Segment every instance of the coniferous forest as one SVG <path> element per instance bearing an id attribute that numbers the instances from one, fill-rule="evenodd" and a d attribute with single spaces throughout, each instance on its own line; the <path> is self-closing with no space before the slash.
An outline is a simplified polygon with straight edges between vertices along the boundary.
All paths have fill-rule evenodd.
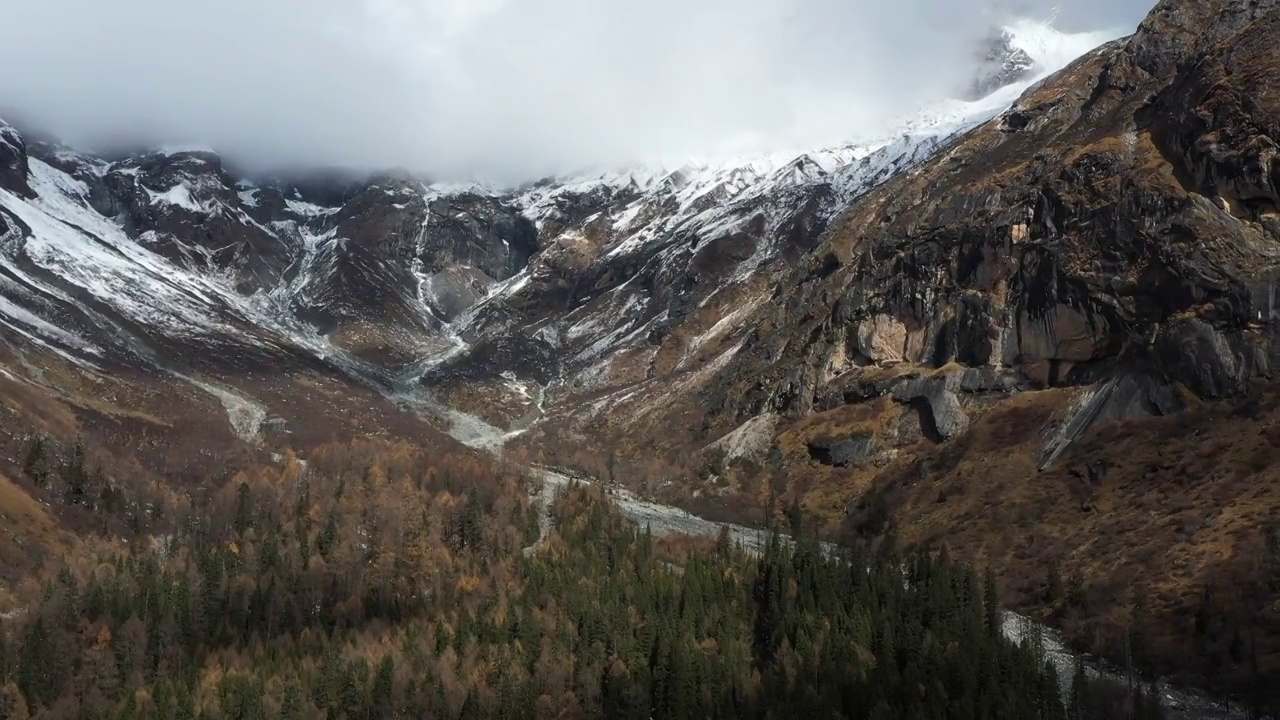
<path id="1" fill-rule="evenodd" d="M 167 522 L 172 532 L 93 543 L 71 552 L 45 581 L 24 584 L 0 626 L 0 718 L 112 718 L 622 718 L 1160 718 L 1148 695 L 1077 677 L 1060 677 L 1035 647 L 1018 647 L 1000 637 L 994 582 L 948 561 L 944 553 L 899 555 L 890 547 L 834 558 L 810 538 L 793 544 L 775 536 L 761 557 L 751 556 L 721 538 L 657 538 L 624 520 L 597 490 L 570 487 L 551 504 L 549 533 L 540 539 L 540 513 L 523 476 L 507 469 L 442 462 L 410 452 L 366 445 L 321 449 L 305 465 L 291 457 L 282 469 L 238 474 L 224 487 Z"/>

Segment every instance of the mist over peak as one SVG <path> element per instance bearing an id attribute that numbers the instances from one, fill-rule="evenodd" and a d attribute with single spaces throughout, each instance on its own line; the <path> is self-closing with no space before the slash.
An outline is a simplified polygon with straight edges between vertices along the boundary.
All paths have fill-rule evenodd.
<path id="1" fill-rule="evenodd" d="M 618 165 L 717 153 L 822 146 L 865 135 L 970 83 L 980 70 L 974 50 L 994 28 L 1011 27 L 1041 67 L 1062 63 L 1038 54 L 1031 18 L 1053 18 L 1059 37 L 1106 39 L 1132 30 L 1151 0 L 1077 3 L 1059 12 L 1043 2 L 908 0 L 893 4 L 823 0 L 677 0 L 578 2 L 574 0 L 317 0 L 233 1 L 193 6 L 149 0 L 104 4 L 78 0 L 46 0 L 11 7 L 0 31 L 0 102 L 73 144 L 99 150 L 175 143 L 213 146 L 235 164 L 257 171 L 283 166 L 408 167 L 437 178 L 523 180 L 590 164 Z"/>

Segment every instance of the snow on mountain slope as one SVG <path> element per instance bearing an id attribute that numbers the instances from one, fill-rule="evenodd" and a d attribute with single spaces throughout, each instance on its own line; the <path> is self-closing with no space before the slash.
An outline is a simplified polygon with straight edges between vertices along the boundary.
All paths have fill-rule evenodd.
<path id="1" fill-rule="evenodd" d="M 25 301 L 33 305 L 28 314 L 53 312 L 52 319 L 60 326 L 71 324 L 87 334 L 97 327 L 117 324 L 102 315 L 99 308 L 107 305 L 134 326 L 177 339 L 198 334 L 217 336 L 235 332 L 231 326 L 218 318 L 229 310 L 226 294 L 203 278 L 184 272 L 130 240 L 119 227 L 76 201 L 85 190 L 75 180 L 38 160 L 32 160 L 29 181 L 37 196 L 29 202 L 6 191 L 0 191 L 0 207 L 7 212 L 11 226 L 0 249 L 0 286 L 12 294 L 8 306 Z M 53 323 L 26 325 L 42 339 L 72 353 L 91 343 L 70 331 L 50 332 Z M 114 333 L 103 333 L 103 339 L 127 355 L 130 349 L 118 346 Z M 9 317 L 23 322 L 23 316 L 10 310 Z"/>
<path id="2" fill-rule="evenodd" d="M 201 363 L 217 364 L 220 357 L 308 357 L 341 365 L 356 376 L 405 388 L 419 386 L 503 425 L 530 411 L 531 394 L 510 389 L 553 386 L 571 393 L 613 392 L 701 366 L 740 333 L 751 309 L 767 301 L 771 273 L 814 247 L 832 218 L 865 191 L 931 156 L 950 139 L 1001 112 L 1031 84 L 1105 37 L 1063 35 L 1034 23 L 1005 27 L 1006 51 L 1034 59 L 1034 71 L 973 101 L 950 100 L 894 124 L 891 132 L 829 148 L 569 174 L 510 191 L 470 184 L 430 184 L 404 173 L 381 174 L 361 181 L 234 178 L 207 148 L 167 148 L 112 163 L 43 142 L 28 148 L 16 129 L 0 128 L 0 323 L 27 342 L 91 362 L 187 362 L 194 347 Z M 475 402 L 487 387 L 494 397 Z"/>
<path id="3" fill-rule="evenodd" d="M 892 124 L 892 133 L 816 151 L 690 160 L 677 166 L 661 165 L 583 175 L 575 174 L 542 181 L 519 196 L 517 202 L 553 243 L 559 232 L 576 232 L 607 215 L 612 242 L 603 249 L 612 256 L 642 252 L 654 241 L 678 229 L 710 229 L 713 233 L 731 230 L 726 220 L 750 200 L 776 197 L 792 189 L 831 185 L 836 203 L 845 203 L 871 186 L 923 159 L 942 142 L 987 120 L 1009 106 L 1026 89 L 1090 49 L 1115 36 L 1111 33 L 1063 34 L 1042 23 L 1020 21 L 1001 30 L 1009 39 L 1009 48 L 1032 58 L 1032 74 L 972 101 L 948 100 Z"/>
<path id="4" fill-rule="evenodd" d="M 1014 20 L 1002 29 L 1010 37 L 1010 47 L 1025 52 L 1034 62 L 1034 83 L 1059 70 L 1100 45 L 1119 37 L 1124 33 L 1114 30 L 1074 33 L 1061 33 L 1049 22 L 1023 18 Z"/>
<path id="5" fill-rule="evenodd" d="M 1029 74 L 976 100 L 949 99 L 895 124 L 892 133 L 817 151 L 692 160 L 673 166 L 660 165 L 548 179 L 524 190 L 515 201 L 540 228 L 542 251 L 519 282 L 499 286 L 457 324 L 460 333 L 473 342 L 525 347 L 511 356 L 518 363 L 530 363 L 529 344 L 548 345 L 567 387 L 590 393 L 630 387 L 636 379 L 698 366 L 708 339 L 733 335 L 750 314 L 737 311 L 768 296 L 759 286 L 779 262 L 784 264 L 814 245 L 833 216 L 871 188 L 929 158 L 949 140 L 999 114 L 1030 87 L 1083 52 L 1108 39 L 1108 34 L 1063 35 L 1035 23 L 1020 23 L 1003 29 L 1011 48 L 1035 59 Z M 667 335 L 678 327 L 690 337 L 671 368 L 661 356 Z M 473 359 L 465 353 L 451 361 L 458 367 Z M 551 370 L 526 368 L 530 375 Z M 463 374 L 474 384 L 475 371 Z"/>

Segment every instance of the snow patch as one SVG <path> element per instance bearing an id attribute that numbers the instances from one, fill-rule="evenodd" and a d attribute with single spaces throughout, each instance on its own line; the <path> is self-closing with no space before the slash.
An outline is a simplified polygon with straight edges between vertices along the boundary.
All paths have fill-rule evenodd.
<path id="1" fill-rule="evenodd" d="M 160 193 L 146 189 L 153 204 L 161 203 L 175 206 L 194 213 L 202 213 L 205 209 L 202 205 L 194 200 L 185 184 L 179 183 L 163 193 Z"/>
<path id="2" fill-rule="evenodd" d="M 322 217 L 326 217 L 337 213 L 342 208 L 328 208 L 298 200 L 286 199 L 285 202 L 290 211 L 305 218 Z"/>
<path id="3" fill-rule="evenodd" d="M 500 375 L 503 381 L 503 385 L 510 391 L 521 398 L 525 401 L 533 401 L 535 393 L 530 390 L 530 385 L 526 382 L 522 381 L 511 371 L 504 371 Z"/>

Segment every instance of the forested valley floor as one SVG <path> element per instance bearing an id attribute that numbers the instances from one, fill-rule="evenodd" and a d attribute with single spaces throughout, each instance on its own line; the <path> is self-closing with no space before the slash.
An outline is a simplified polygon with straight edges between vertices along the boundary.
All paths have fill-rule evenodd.
<path id="1" fill-rule="evenodd" d="M 597 489 L 574 486 L 561 490 L 550 507 L 551 532 L 539 542 L 540 513 L 523 474 L 497 464 L 430 454 L 408 445 L 367 441 L 319 448 L 305 463 L 291 456 L 278 466 L 238 473 L 217 492 L 158 521 L 154 507 L 126 539 L 104 533 L 81 543 L 38 580 L 22 582 L 7 598 L 0 630 L 0 717 L 7 718 L 808 718 L 1160 718 L 1152 693 L 1085 678 L 1059 678 L 1033 644 L 1015 646 L 999 635 L 995 582 L 949 561 L 944 553 L 899 554 L 891 545 L 834 558 L 810 538 L 790 546 L 774 537 L 761 555 L 748 555 L 728 538 L 656 537 L 626 521 Z M 31 471 L 87 484 L 78 490 L 94 508 L 130 506 L 107 486 L 94 489 L 77 450 L 63 460 L 44 447 L 29 458 Z"/>

